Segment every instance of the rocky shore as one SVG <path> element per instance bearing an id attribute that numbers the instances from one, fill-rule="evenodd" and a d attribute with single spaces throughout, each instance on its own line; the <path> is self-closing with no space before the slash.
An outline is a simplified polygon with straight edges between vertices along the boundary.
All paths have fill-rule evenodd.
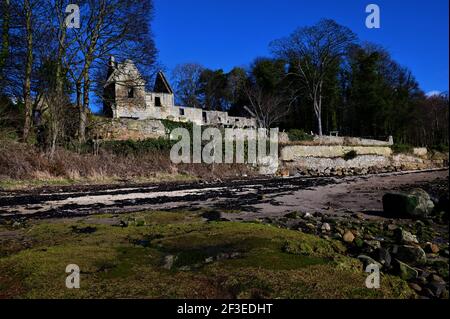
<path id="1" fill-rule="evenodd" d="M 364 214 L 350 211 L 346 214 L 333 214 L 292 212 L 280 218 L 266 218 L 264 222 L 283 228 L 287 228 L 319 236 L 325 239 L 336 239 L 342 241 L 347 249 L 344 253 L 361 261 L 365 269 L 369 265 L 377 265 L 384 274 L 396 275 L 406 281 L 419 298 L 430 299 L 449 299 L 449 238 L 448 234 L 449 212 L 448 183 L 444 182 L 423 184 L 424 189 L 420 188 L 409 189 L 388 193 L 383 197 L 384 212 L 382 218 L 377 219 L 369 218 Z"/>

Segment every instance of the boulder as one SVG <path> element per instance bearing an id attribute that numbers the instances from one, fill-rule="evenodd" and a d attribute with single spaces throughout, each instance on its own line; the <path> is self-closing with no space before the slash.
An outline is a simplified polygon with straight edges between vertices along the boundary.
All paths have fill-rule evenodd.
<path id="1" fill-rule="evenodd" d="M 377 251 L 378 259 L 379 261 L 384 267 L 389 268 L 391 265 L 392 259 L 391 255 L 387 249 L 383 248 L 379 248 Z"/>
<path id="2" fill-rule="evenodd" d="M 399 246 L 395 247 L 393 253 L 394 253 L 396 258 L 402 261 L 406 262 L 410 262 L 420 264 L 425 264 L 427 261 L 426 253 L 425 252 L 422 248 L 418 246 L 406 245 L 401 245 L 403 246 Z"/>
<path id="3" fill-rule="evenodd" d="M 331 231 L 331 227 L 329 223 L 324 223 L 321 228 L 322 230 L 322 231 L 326 232 L 330 232 Z"/>
<path id="4" fill-rule="evenodd" d="M 398 242 L 404 244 L 418 244 L 419 242 L 416 236 L 409 232 L 400 228 L 395 231 L 395 235 Z"/>
<path id="5" fill-rule="evenodd" d="M 364 267 L 366 267 L 370 265 L 373 265 L 377 266 L 380 270 L 382 267 L 382 265 L 381 264 L 370 257 L 365 255 L 361 255 L 357 257 L 364 265 Z"/>
<path id="6" fill-rule="evenodd" d="M 343 236 L 343 240 L 347 243 L 353 243 L 355 239 L 355 238 L 354 234 L 350 231 L 347 231 Z"/>
<path id="7" fill-rule="evenodd" d="M 396 260 L 398 265 L 399 275 L 403 280 L 409 280 L 416 279 L 418 276 L 418 271 L 412 267 L 398 260 Z"/>
<path id="8" fill-rule="evenodd" d="M 433 293 L 433 295 L 439 298 L 442 295 L 446 288 L 445 282 L 438 282 L 432 281 L 434 282 L 430 282 L 426 287 L 427 288 Z"/>
<path id="9" fill-rule="evenodd" d="M 429 195 L 424 190 L 420 189 L 415 189 L 407 193 L 403 192 L 388 193 L 383 196 L 383 202 L 384 212 L 388 214 L 392 214 L 397 216 L 409 218 L 414 218 L 418 219 L 425 218 L 430 214 L 431 214 L 434 208 L 434 204 L 431 199 Z"/>

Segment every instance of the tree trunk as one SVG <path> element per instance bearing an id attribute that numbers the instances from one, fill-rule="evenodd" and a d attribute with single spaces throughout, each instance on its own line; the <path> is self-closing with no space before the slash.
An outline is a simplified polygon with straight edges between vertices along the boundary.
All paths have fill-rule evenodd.
<path id="1" fill-rule="evenodd" d="M 10 18 L 10 0 L 3 0 L 4 12 L 3 22 L 2 29 L 2 44 L 0 54 L 0 83 L 4 78 L 3 74 L 3 70 L 9 55 L 9 40 Z"/>
<path id="2" fill-rule="evenodd" d="M 321 101 L 317 101 L 317 98 L 314 102 L 314 109 L 317 122 L 318 135 L 321 136 L 323 136 L 322 122 L 321 105 Z"/>
<path id="3" fill-rule="evenodd" d="M 60 0 L 56 2 L 56 9 L 58 13 L 60 22 L 59 21 L 58 39 L 57 62 L 55 75 L 56 79 L 56 92 L 58 96 L 62 96 L 65 77 L 63 77 L 63 58 L 65 54 L 66 49 L 66 45 L 65 43 L 66 39 L 67 29 L 66 23 L 62 15 L 64 11 L 63 3 L 64 2 Z"/>
<path id="4" fill-rule="evenodd" d="M 87 111 L 89 108 L 90 99 L 89 98 L 90 84 L 90 80 L 88 72 L 86 72 L 84 76 L 83 102 L 80 106 L 79 113 L 80 118 L 79 125 L 79 137 L 80 143 L 84 143 L 86 140 L 86 133 L 87 115 Z"/>
<path id="5" fill-rule="evenodd" d="M 32 21 L 31 8 L 29 0 L 24 0 L 25 12 L 26 33 L 27 43 L 27 48 L 25 69 L 24 86 L 23 94 L 25 111 L 25 119 L 23 133 L 23 141 L 27 142 L 29 137 L 32 125 L 32 112 L 31 89 L 31 79 L 33 59 L 33 42 L 32 25 Z"/>
<path id="6" fill-rule="evenodd" d="M 77 108 L 80 112 L 82 109 L 82 85 L 81 81 L 77 81 L 75 85 L 76 87 L 76 102 Z"/>

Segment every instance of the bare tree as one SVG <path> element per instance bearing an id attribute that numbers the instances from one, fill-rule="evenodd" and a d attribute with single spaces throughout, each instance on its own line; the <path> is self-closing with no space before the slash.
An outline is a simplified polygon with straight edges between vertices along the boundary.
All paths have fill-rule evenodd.
<path id="1" fill-rule="evenodd" d="M 244 90 L 251 105 L 243 107 L 250 115 L 256 119 L 259 128 L 270 128 L 274 124 L 281 120 L 289 113 L 291 102 L 287 102 L 285 97 L 279 94 L 265 92 L 259 85 L 253 85 L 249 86 L 246 86 Z"/>
<path id="2" fill-rule="evenodd" d="M 8 85 L 12 87 L 21 87 L 21 93 L 14 96 L 18 100 L 23 100 L 25 113 L 23 129 L 22 130 L 22 139 L 27 142 L 33 126 L 32 119 L 32 114 L 34 103 L 35 94 L 33 86 L 35 81 L 34 73 L 38 64 L 40 57 L 38 53 L 38 48 L 42 43 L 42 36 L 46 33 L 43 29 L 44 22 L 48 17 L 45 15 L 47 10 L 44 4 L 44 0 L 26 0 L 20 1 L 17 0 L 13 1 L 8 1 L 9 13 L 11 17 L 11 32 L 8 37 L 12 58 L 8 60 L 9 67 L 8 74 Z M 9 93 L 13 93 L 16 89 L 12 89 Z"/>
<path id="3" fill-rule="evenodd" d="M 317 120 L 318 130 L 319 135 L 323 135 L 322 124 L 322 106 L 324 86 L 324 80 L 331 67 L 337 63 L 345 53 L 350 44 L 356 40 L 356 35 L 349 29 L 336 23 L 334 20 L 321 20 L 319 23 L 311 27 L 298 28 L 291 36 L 272 42 L 271 45 L 273 52 L 279 57 L 289 62 L 291 67 L 291 74 L 298 76 L 305 86 L 309 97 L 313 103 L 314 112 Z"/>
<path id="4" fill-rule="evenodd" d="M 172 77 L 177 97 L 183 105 L 191 107 L 201 107 L 201 104 L 198 98 L 199 86 L 199 80 L 202 73 L 205 67 L 195 63 L 186 63 L 184 64 L 180 64 L 175 67 L 172 73 Z"/>
<path id="5" fill-rule="evenodd" d="M 79 108 L 79 141 L 84 142 L 87 122 L 87 113 L 89 109 L 91 88 L 92 84 L 91 73 L 94 67 L 106 68 L 109 56 L 114 55 L 120 58 L 134 59 L 141 66 L 148 66 L 154 64 L 156 56 L 156 51 L 150 29 L 149 22 L 153 8 L 151 0 L 142 1 L 124 0 L 85 0 L 81 9 L 85 14 L 81 21 L 80 29 L 72 29 L 70 36 L 74 39 L 68 47 L 71 52 L 78 52 L 67 59 L 67 67 L 72 69 L 70 73 L 74 80 L 77 91 L 77 104 Z M 81 102 L 81 94 L 80 83 L 83 83 L 83 97 Z"/>
<path id="6" fill-rule="evenodd" d="M 0 3 L 0 15 L 2 16 L 1 21 L 2 21 L 1 32 L 0 58 L 0 85 L 2 84 L 4 75 L 4 68 L 8 59 L 9 55 L 10 43 L 10 35 L 9 37 L 10 29 L 10 23 L 11 15 L 10 0 L 2 0 Z"/>
<path id="7" fill-rule="evenodd" d="M 48 130 L 47 135 L 48 133 L 48 150 L 50 158 L 53 158 L 58 144 L 58 139 L 64 134 L 67 110 L 70 105 L 70 100 L 66 95 L 59 91 L 54 90 L 49 92 L 44 96 L 43 103 L 46 107 L 42 110 L 47 115 L 46 118 Z"/>
<path id="8" fill-rule="evenodd" d="M 25 107 L 25 119 L 23 133 L 23 140 L 27 142 L 31 127 L 32 108 L 31 87 L 31 80 L 33 61 L 33 39 L 32 16 L 33 16 L 32 12 L 33 8 L 30 0 L 24 0 L 25 31 L 26 33 L 26 59 L 25 66 L 24 83 L 23 96 Z"/>

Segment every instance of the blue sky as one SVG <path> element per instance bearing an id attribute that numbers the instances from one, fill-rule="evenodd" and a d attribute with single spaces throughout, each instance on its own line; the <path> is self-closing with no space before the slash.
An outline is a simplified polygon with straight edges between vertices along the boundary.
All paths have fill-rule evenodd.
<path id="1" fill-rule="evenodd" d="M 248 66 L 255 57 L 270 55 L 268 45 L 272 40 L 289 35 L 297 27 L 315 24 L 320 18 L 330 18 L 352 29 L 362 41 L 369 41 L 383 45 L 399 63 L 410 68 L 425 92 L 436 91 L 448 91 L 449 65 L 448 20 L 449 0 L 318 0 L 314 1 L 308 0 L 154 0 L 155 16 L 153 27 L 156 43 L 160 53 L 159 57 L 160 61 L 169 73 L 176 64 L 188 62 L 196 62 L 213 69 L 221 68 L 228 72 L 233 66 Z M 381 7 L 381 29 L 366 29 L 365 24 L 366 15 L 365 7 L 373 2 Z"/>

